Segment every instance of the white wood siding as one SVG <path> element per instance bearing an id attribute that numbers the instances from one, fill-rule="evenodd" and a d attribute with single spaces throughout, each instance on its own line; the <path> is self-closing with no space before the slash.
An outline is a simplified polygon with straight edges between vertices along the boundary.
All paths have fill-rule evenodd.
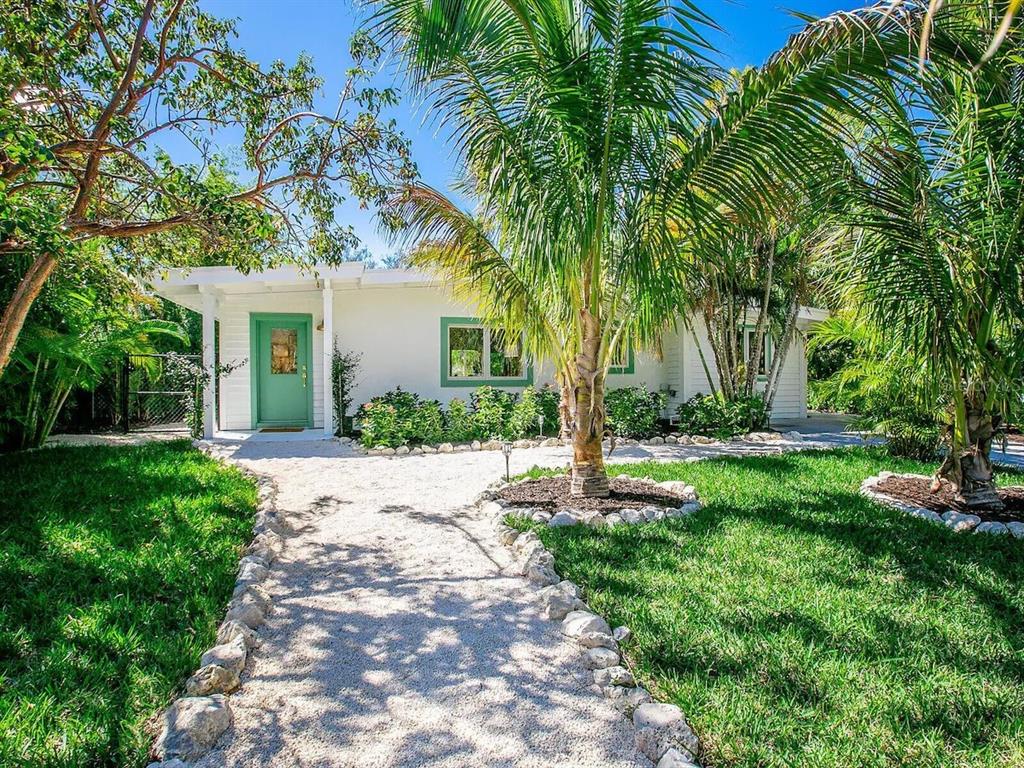
<path id="1" fill-rule="evenodd" d="M 322 320 L 322 299 L 319 291 L 288 293 L 274 293 L 269 291 L 261 294 L 229 295 L 220 298 L 218 308 L 220 361 L 222 365 L 245 363 L 220 380 L 220 428 L 230 430 L 247 430 L 252 428 L 251 404 L 250 313 L 286 313 L 307 314 L 312 316 L 311 368 L 308 380 L 313 389 L 313 427 L 323 427 L 322 369 L 323 333 L 317 329 Z"/>
<path id="2" fill-rule="evenodd" d="M 442 317 L 471 317 L 475 314 L 471 307 L 458 303 L 437 286 L 337 287 L 334 293 L 334 328 L 339 350 L 357 352 L 363 355 L 354 393 L 354 408 L 373 397 L 398 386 L 427 398 L 448 402 L 454 397 L 469 398 L 472 387 L 441 387 L 440 324 Z M 323 426 L 323 352 L 325 341 L 321 326 L 323 307 L 321 291 L 277 292 L 270 290 L 256 294 L 221 296 L 218 308 L 220 356 L 221 364 L 246 362 L 220 381 L 220 429 L 243 430 L 251 429 L 250 313 L 298 313 L 311 315 L 313 329 L 310 383 L 313 388 L 314 428 Z M 607 389 L 642 385 L 652 390 L 668 389 L 672 392 L 665 415 L 673 414 L 680 401 L 710 391 L 694 340 L 681 324 L 664 335 L 661 360 L 651 354 L 637 353 L 634 374 L 609 374 Z M 798 336 L 788 354 L 776 400 L 774 417 L 789 419 L 806 415 L 806 370 L 802 334 Z M 553 382 L 553 368 L 548 361 L 536 364 L 534 382 L 539 387 Z M 714 361 L 702 321 L 695 319 L 695 327 L 714 375 Z"/>

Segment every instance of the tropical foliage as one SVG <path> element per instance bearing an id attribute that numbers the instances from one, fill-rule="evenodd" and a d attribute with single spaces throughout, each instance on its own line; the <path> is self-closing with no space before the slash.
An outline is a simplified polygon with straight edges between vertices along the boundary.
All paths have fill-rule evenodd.
<path id="1" fill-rule="evenodd" d="M 92 246 L 78 250 L 75 258 L 66 260 L 52 277 L 32 311 L 6 374 L 0 381 L 0 450 L 6 451 L 37 447 L 46 441 L 71 393 L 76 389 L 91 390 L 101 383 L 121 362 L 125 355 L 158 351 L 158 345 L 184 341 L 184 335 L 178 323 L 157 318 L 130 283 L 106 267 L 98 248 Z M 18 269 L 16 265 L 0 262 L 0 276 L 9 276 Z"/>
<path id="2" fill-rule="evenodd" d="M 697 395 L 679 405 L 676 411 L 679 429 L 683 433 L 709 436 L 725 439 L 754 431 L 761 430 L 768 426 L 769 409 L 763 397 L 759 394 L 728 399 L 720 393 L 710 395 Z"/>
<path id="3" fill-rule="evenodd" d="M 456 397 L 444 408 L 437 400 L 424 400 L 418 395 L 398 388 L 372 399 L 360 407 L 357 414 L 363 445 L 370 448 L 449 442 L 485 441 L 495 439 L 512 440 L 539 435 L 542 415 L 546 433 L 557 429 L 557 395 L 552 389 L 528 387 L 519 395 L 484 385 L 471 392 L 469 403 Z"/>
<path id="4" fill-rule="evenodd" d="M 851 153 L 847 201 L 840 225 L 821 245 L 838 266 L 841 297 L 878 338 L 885 362 L 897 361 L 897 370 L 911 369 L 921 386 L 905 386 L 904 399 L 916 395 L 923 406 L 942 405 L 948 426 L 947 453 L 937 476 L 952 481 L 971 507 L 998 507 L 988 452 L 1024 382 L 1024 154 L 1024 42 L 1019 21 L 1013 22 L 997 50 L 987 48 L 1007 8 L 1005 3 L 951 3 L 934 14 L 928 40 L 933 53 L 923 70 L 894 80 L 886 98 L 874 104 L 876 129 L 865 133 Z"/>
<path id="5" fill-rule="evenodd" d="M 381 108 L 394 103 L 394 92 L 368 87 L 365 76 L 381 51 L 364 36 L 356 36 L 350 49 L 355 65 L 335 110 L 322 115 L 313 106 L 322 84 L 307 56 L 289 66 L 278 61 L 265 69 L 233 45 L 236 24 L 201 11 L 196 0 L 120 0 L 116 4 L 84 0 L 12 0 L 0 15 L 0 78 L 6 94 L 0 113 L 0 256 L 19 255 L 27 263 L 0 319 L 0 375 L 6 366 L 30 306 L 59 262 L 83 240 L 114 239 L 117 265 L 146 277 L 156 266 L 196 265 L 214 253 L 219 261 L 253 269 L 284 258 L 338 261 L 356 242 L 351 228 L 336 224 L 335 207 L 350 193 L 365 205 L 382 202 L 390 185 L 415 175 L 406 144 L 393 125 L 378 118 Z M 236 135 L 242 136 L 239 157 L 244 168 L 231 169 L 219 150 Z M 172 157 L 166 150 L 171 135 L 183 137 L 190 150 L 184 157 Z M 232 170 L 245 170 L 246 183 L 239 182 Z"/>
<path id="6" fill-rule="evenodd" d="M 465 214 L 432 189 L 412 188 L 397 204 L 415 243 L 412 262 L 435 269 L 480 306 L 480 314 L 492 325 L 527 334 L 528 342 L 555 361 L 574 444 L 573 493 L 587 495 L 608 493 L 600 442 L 605 430 L 605 373 L 626 338 L 638 348 L 656 350 L 661 335 L 687 301 L 689 268 L 722 253 L 733 218 L 761 228 L 784 203 L 809 199 L 810 180 L 829 178 L 846 165 L 844 113 L 861 115 L 862 107 L 881 92 L 896 56 L 909 69 L 917 64 L 912 51 L 924 9 L 900 3 L 838 15 L 811 24 L 762 68 L 730 79 L 710 62 L 705 33 L 713 24 L 694 4 L 634 0 L 570 5 L 552 1 L 454 3 L 430 0 L 380 0 L 375 29 L 401 54 L 408 79 L 452 137 L 462 164 L 461 192 L 477 204 L 476 214 Z"/>
<path id="7" fill-rule="evenodd" d="M 634 439 L 651 438 L 661 433 L 661 415 L 667 403 L 667 395 L 662 392 L 651 392 L 643 387 L 625 387 L 608 391 L 606 395 L 607 423 L 610 430 L 617 437 Z"/>

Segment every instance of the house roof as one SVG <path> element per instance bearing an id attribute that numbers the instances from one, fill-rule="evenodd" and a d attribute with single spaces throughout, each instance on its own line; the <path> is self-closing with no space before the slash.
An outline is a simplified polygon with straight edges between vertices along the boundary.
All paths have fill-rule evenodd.
<path id="1" fill-rule="evenodd" d="M 260 272 L 244 273 L 231 266 L 198 267 L 187 270 L 169 269 L 153 277 L 150 282 L 156 294 L 194 310 L 201 311 L 203 293 L 213 293 L 220 296 L 267 293 L 289 293 L 319 290 L 323 288 L 346 289 L 379 288 L 440 285 L 438 281 L 426 273 L 409 269 L 374 269 L 361 262 L 348 262 L 335 266 L 323 265 L 305 268 L 292 265 L 273 268 Z M 802 306 L 797 319 L 806 323 L 821 322 L 829 316 L 828 310 Z"/>
<path id="2" fill-rule="evenodd" d="M 425 273 L 407 269 L 372 269 L 362 262 L 349 262 L 334 266 L 299 267 L 292 265 L 272 268 L 264 271 L 244 273 L 234 267 L 222 266 L 165 270 L 149 279 L 155 294 L 197 311 L 202 307 L 202 294 L 209 293 L 224 296 L 263 293 L 289 293 L 319 290 L 325 288 L 355 289 L 370 287 L 426 286 L 436 284 L 435 280 Z"/>

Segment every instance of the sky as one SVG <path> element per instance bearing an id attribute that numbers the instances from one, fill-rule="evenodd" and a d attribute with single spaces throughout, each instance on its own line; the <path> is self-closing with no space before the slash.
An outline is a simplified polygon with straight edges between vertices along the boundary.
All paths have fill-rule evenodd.
<path id="1" fill-rule="evenodd" d="M 238 45 L 252 58 L 266 65 L 278 58 L 291 64 L 302 51 L 310 54 L 325 84 L 320 107 L 333 111 L 344 82 L 345 72 L 351 63 L 347 55 L 349 38 L 366 14 L 349 0 L 202 0 L 201 7 L 215 15 L 237 19 Z M 710 35 L 712 44 L 720 53 L 720 64 L 736 68 L 760 64 L 803 25 L 789 11 L 821 16 L 866 5 L 866 0 L 856 2 L 833 0 L 697 0 L 700 7 L 714 19 L 722 31 Z M 419 104 L 404 95 L 400 104 L 388 112 L 412 143 L 412 155 L 424 182 L 447 192 L 455 164 L 447 143 Z M 377 229 L 372 214 L 353 205 L 344 205 L 338 216 L 351 224 L 370 253 L 379 259 L 396 250 Z M 393 82 L 401 90 L 401 82 L 395 82 L 394 67 L 384 63 L 377 84 Z"/>

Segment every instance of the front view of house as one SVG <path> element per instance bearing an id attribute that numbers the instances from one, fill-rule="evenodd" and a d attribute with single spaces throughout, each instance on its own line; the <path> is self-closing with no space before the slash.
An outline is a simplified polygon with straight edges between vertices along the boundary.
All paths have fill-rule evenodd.
<path id="1" fill-rule="evenodd" d="M 312 274 L 289 266 L 245 275 L 231 267 L 210 267 L 170 273 L 155 281 L 155 293 L 202 314 L 204 367 L 212 371 L 215 359 L 223 369 L 216 399 L 211 386 L 204 393 L 206 437 L 218 430 L 244 431 L 271 428 L 311 428 L 333 435 L 335 420 L 331 398 L 331 339 L 338 350 L 362 355 L 353 402 L 359 404 L 396 387 L 445 403 L 485 384 L 515 392 L 532 384 L 539 386 L 553 382 L 553 367 L 544 361 L 529 362 L 511 345 L 476 320 L 472 307 L 455 301 L 444 287 L 429 276 L 417 271 L 368 269 L 363 263 L 349 263 Z M 664 335 L 661 358 L 628 349 L 610 370 L 607 388 L 641 386 L 668 394 L 666 417 L 684 400 L 710 390 L 693 334 L 679 326 Z M 817 310 L 801 310 L 796 337 L 785 360 L 772 418 L 793 419 L 806 416 L 806 363 L 803 332 L 824 314 Z M 713 358 L 701 322 L 693 323 L 707 360 L 713 367 Z M 769 348 L 761 365 L 771 365 Z"/>

